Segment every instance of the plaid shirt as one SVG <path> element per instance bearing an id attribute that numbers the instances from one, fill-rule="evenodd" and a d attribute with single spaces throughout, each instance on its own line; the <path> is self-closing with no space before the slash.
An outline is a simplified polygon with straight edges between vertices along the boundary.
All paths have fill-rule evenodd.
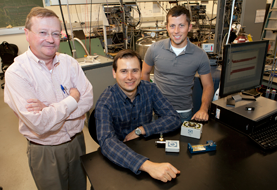
<path id="1" fill-rule="evenodd" d="M 97 102 L 95 115 L 96 121 L 97 136 L 103 155 L 105 156 L 113 162 L 122 167 L 127 168 L 137 174 L 140 173 L 139 168 L 148 158 L 136 153 L 122 142 L 127 135 L 138 127 L 143 126 L 146 133 L 145 137 L 155 134 L 170 132 L 180 127 L 181 125 L 181 121 L 177 113 L 169 102 L 161 93 L 155 84 L 145 81 L 141 81 L 137 89 L 137 93 L 133 102 L 127 97 L 117 84 L 106 89 L 102 94 Z M 152 116 L 153 111 L 160 118 L 153 122 L 152 121 Z"/>

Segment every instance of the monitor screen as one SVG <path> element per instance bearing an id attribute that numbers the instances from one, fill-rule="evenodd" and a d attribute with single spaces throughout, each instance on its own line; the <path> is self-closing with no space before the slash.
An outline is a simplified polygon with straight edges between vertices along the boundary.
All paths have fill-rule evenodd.
<path id="1" fill-rule="evenodd" d="M 233 44 L 229 44 L 224 46 L 223 64 L 222 66 L 221 77 L 219 97 L 223 97 L 246 90 L 252 89 L 258 87 L 262 84 L 262 81 L 265 63 L 268 45 L 268 41 L 255 41 L 257 42 L 252 42 Z"/>

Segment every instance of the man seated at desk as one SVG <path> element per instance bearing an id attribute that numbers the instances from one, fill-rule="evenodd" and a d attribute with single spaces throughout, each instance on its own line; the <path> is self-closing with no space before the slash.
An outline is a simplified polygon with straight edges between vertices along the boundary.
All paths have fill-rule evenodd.
<path id="1" fill-rule="evenodd" d="M 154 134 L 165 133 L 175 130 L 181 126 L 181 121 L 177 113 L 169 102 L 162 94 L 155 84 L 145 81 L 141 81 L 142 61 L 139 55 L 135 52 L 131 50 L 122 50 L 115 56 L 113 64 L 113 76 L 118 83 L 109 87 L 102 93 L 96 105 L 96 109 L 95 113 L 97 136 L 103 155 L 113 162 L 122 167 L 127 168 L 136 174 L 139 174 L 143 171 L 147 172 L 150 176 L 164 182 L 170 181 L 181 172 L 169 163 L 157 163 L 150 161 L 145 157 L 135 152 L 127 146 L 124 142 L 137 138 L 141 135 L 147 137 Z M 159 117 L 156 121 L 152 122 L 152 116 L 153 110 Z"/>

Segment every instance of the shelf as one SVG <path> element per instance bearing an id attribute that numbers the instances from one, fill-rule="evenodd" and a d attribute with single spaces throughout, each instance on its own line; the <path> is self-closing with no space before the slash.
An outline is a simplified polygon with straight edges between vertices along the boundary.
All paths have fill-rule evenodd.
<path id="1" fill-rule="evenodd" d="M 263 38 L 263 40 L 275 41 L 275 39 L 267 38 Z"/>
<path id="2" fill-rule="evenodd" d="M 277 11 L 277 8 L 271 8 L 270 11 Z"/>
<path id="3" fill-rule="evenodd" d="M 277 33 L 277 28 L 265 28 L 264 30 L 276 31 Z"/>
<path id="4" fill-rule="evenodd" d="M 273 60 L 275 58 L 273 57 L 266 57 L 266 59 Z M 276 56 L 276 58 L 277 58 L 277 57 Z"/>

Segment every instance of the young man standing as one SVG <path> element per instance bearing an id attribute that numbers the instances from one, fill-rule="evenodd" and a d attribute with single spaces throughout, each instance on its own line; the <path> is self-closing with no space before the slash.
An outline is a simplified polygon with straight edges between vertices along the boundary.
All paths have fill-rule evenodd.
<path id="1" fill-rule="evenodd" d="M 117 82 L 114 86 L 108 87 L 101 95 L 96 105 L 95 116 L 96 122 L 97 136 L 103 155 L 121 167 L 128 168 L 137 175 L 142 171 L 147 172 L 151 177 L 165 182 L 170 181 L 181 172 L 169 163 L 156 163 L 130 149 L 124 142 L 137 138 L 141 135 L 147 137 L 154 134 L 165 133 L 178 129 L 181 125 L 180 119 L 177 113 L 168 101 L 154 84 L 146 81 L 141 81 L 141 77 L 142 61 L 139 55 L 135 52 L 131 50 L 122 50 L 115 56 L 113 64 L 113 75 Z M 158 119 L 152 123 L 152 116 L 153 110 L 158 115 Z"/>
<path id="2" fill-rule="evenodd" d="M 182 122 L 186 120 L 194 119 L 198 121 L 207 121 L 209 117 L 208 114 L 208 110 L 214 91 L 212 77 L 210 71 L 210 66 L 208 58 L 205 52 L 190 42 L 187 36 L 192 27 L 189 16 L 189 11 L 184 7 L 180 6 L 176 6 L 169 10 L 167 17 L 167 25 L 166 27 L 170 38 L 168 39 L 162 40 L 151 45 L 146 52 L 142 72 L 142 79 L 149 81 L 150 79 L 150 73 L 153 66 L 155 66 L 154 75 L 155 82 L 163 94 L 170 102 L 181 117 Z M 194 85 L 194 77 L 197 71 L 200 76 L 201 82 L 203 87 L 202 102 L 200 109 L 192 117 L 192 89 Z"/>

